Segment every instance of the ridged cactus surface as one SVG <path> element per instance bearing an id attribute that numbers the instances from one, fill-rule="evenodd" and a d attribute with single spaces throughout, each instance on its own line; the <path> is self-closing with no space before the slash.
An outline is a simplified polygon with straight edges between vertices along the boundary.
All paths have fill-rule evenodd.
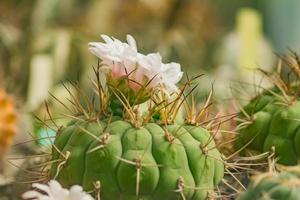
<path id="1" fill-rule="evenodd" d="M 222 178 L 224 169 L 221 156 L 216 148 L 212 137 L 207 130 L 200 127 L 188 125 L 180 126 L 175 124 L 171 125 L 161 126 L 155 123 L 149 123 L 139 128 L 133 127 L 130 123 L 120 120 L 114 121 L 110 123 L 95 121 L 87 121 L 82 120 L 74 120 L 66 127 L 59 132 L 54 144 L 53 153 L 53 160 L 60 161 L 53 165 L 51 169 L 51 178 L 55 178 L 65 186 L 70 186 L 76 184 L 80 184 L 88 191 L 92 191 L 98 181 L 101 186 L 100 195 L 102 200 L 120 199 L 129 200 L 131 199 L 156 200 L 166 199 L 164 200 L 187 199 L 200 200 L 206 198 L 209 191 L 212 191 Z"/>
<path id="2" fill-rule="evenodd" d="M 240 130 L 240 136 L 238 139 L 236 144 L 237 148 L 243 148 L 244 145 L 249 149 L 261 152 L 270 151 L 275 146 L 275 152 L 279 163 L 289 165 L 296 165 L 300 156 L 300 102 L 296 100 L 292 100 L 288 103 L 282 103 L 282 101 L 272 94 L 264 94 L 251 101 L 248 105 L 244 107 L 244 112 L 248 114 L 243 114 L 242 118 L 249 121 L 247 122 L 250 123 Z M 246 115 L 248 115 L 248 120 Z"/>
<path id="3" fill-rule="evenodd" d="M 290 169 L 284 172 L 278 174 L 274 173 L 266 173 L 259 175 L 253 179 L 246 191 L 238 200 L 254 200 L 252 199 L 259 200 L 273 199 L 282 200 L 298 200 L 300 196 L 300 170 L 298 166 L 298 169 Z"/>

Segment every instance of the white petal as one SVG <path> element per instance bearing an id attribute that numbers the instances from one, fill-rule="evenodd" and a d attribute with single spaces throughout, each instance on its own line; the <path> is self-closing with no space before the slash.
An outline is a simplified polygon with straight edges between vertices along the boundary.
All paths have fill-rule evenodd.
<path id="1" fill-rule="evenodd" d="M 108 44 L 112 44 L 113 42 L 113 41 L 109 36 L 102 34 L 101 36 L 104 41 Z"/>
<path id="2" fill-rule="evenodd" d="M 23 199 L 34 199 L 32 198 L 36 199 L 40 199 L 42 196 L 46 196 L 44 195 L 43 195 L 40 193 L 36 191 L 29 191 L 25 192 L 22 196 Z"/>
<path id="3" fill-rule="evenodd" d="M 52 193 L 51 192 L 49 186 L 37 183 L 35 183 L 31 186 L 34 188 L 36 188 L 48 194 L 48 195 Z"/>
<path id="4" fill-rule="evenodd" d="M 48 196 L 52 196 L 55 199 L 59 200 L 62 199 L 66 199 L 69 194 L 69 191 L 66 189 L 62 188 L 62 187 L 57 181 L 53 180 L 51 180 L 48 184 L 51 190 L 51 194 Z"/>
<path id="5" fill-rule="evenodd" d="M 143 83 L 144 74 L 144 70 L 141 68 L 137 68 L 135 72 L 135 77 L 134 78 L 136 82 L 142 85 Z"/>
<path id="6" fill-rule="evenodd" d="M 152 53 L 150 54 L 149 54 L 145 57 L 148 57 L 151 61 L 152 65 L 153 64 L 161 65 L 162 59 L 161 55 L 158 53 Z M 155 66 L 156 65 L 152 66 L 155 67 Z"/>
<path id="7" fill-rule="evenodd" d="M 135 40 L 131 35 L 127 34 L 127 42 L 131 48 L 132 47 L 136 52 L 137 50 L 137 45 Z"/>
<path id="8" fill-rule="evenodd" d="M 140 66 L 144 68 L 149 70 L 152 74 L 150 75 L 156 74 L 160 72 L 161 64 L 161 57 L 159 53 L 152 53 L 145 56 L 141 54 L 139 54 L 138 61 Z"/>
<path id="9" fill-rule="evenodd" d="M 62 190 L 63 189 L 61 185 L 55 180 L 50 180 L 48 184 L 52 191 L 53 190 Z"/>
<path id="10" fill-rule="evenodd" d="M 104 60 L 106 59 L 116 62 L 122 62 L 122 58 L 119 57 L 121 56 L 116 55 L 109 54 L 105 55 L 106 56 L 102 59 Z"/>
<path id="11" fill-rule="evenodd" d="M 73 186 L 72 186 L 70 190 L 68 190 L 62 187 L 57 181 L 53 180 L 49 181 L 48 185 L 37 184 L 33 184 L 33 186 L 42 191 L 47 192 L 47 195 L 44 195 L 37 191 L 29 191 L 25 193 L 21 196 L 25 199 L 46 200 L 94 200 L 90 195 L 85 192 L 84 192 L 82 187 L 77 185 Z"/>
<path id="12" fill-rule="evenodd" d="M 99 49 L 95 48 L 89 48 L 89 51 L 97 57 L 103 60 L 105 60 L 106 57 L 105 57 Z"/>
<path id="13" fill-rule="evenodd" d="M 164 75 L 165 81 L 166 81 L 171 84 L 177 84 L 181 79 L 183 75 L 183 71 L 182 73 L 181 70 L 180 64 L 176 63 L 167 63 L 169 64 L 164 64 Z"/>
<path id="14" fill-rule="evenodd" d="M 116 51 L 118 51 L 122 52 L 124 50 L 124 46 L 125 48 L 127 44 L 123 43 L 119 40 L 115 38 L 113 38 L 113 40 L 114 44 L 113 42 Z"/>
<path id="15" fill-rule="evenodd" d="M 102 52 L 105 53 L 109 53 L 110 49 L 109 48 L 106 44 L 97 42 L 90 42 L 89 44 L 89 48 L 93 48 L 98 49 Z"/>
<path id="16" fill-rule="evenodd" d="M 108 47 L 104 44 L 102 43 L 93 42 L 89 43 L 89 51 L 93 54 L 99 58 L 103 60 L 104 59 L 106 59 L 108 54 L 109 54 L 110 51 Z"/>
<path id="17" fill-rule="evenodd" d="M 83 188 L 81 186 L 75 185 L 76 186 L 72 186 L 70 189 L 70 192 L 69 199 L 74 200 L 91 200 L 93 199 L 90 195 L 83 191 Z"/>

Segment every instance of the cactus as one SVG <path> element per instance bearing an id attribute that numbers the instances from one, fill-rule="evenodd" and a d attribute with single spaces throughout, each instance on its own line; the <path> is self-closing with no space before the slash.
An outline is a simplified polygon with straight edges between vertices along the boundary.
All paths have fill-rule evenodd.
<path id="1" fill-rule="evenodd" d="M 149 106 L 148 111 L 141 116 L 134 106 L 128 105 L 119 98 L 119 102 L 110 106 L 111 99 L 119 95 L 105 97 L 99 101 L 104 102 L 104 111 L 98 111 L 91 106 L 91 112 L 80 112 L 84 106 L 77 105 L 79 116 L 74 115 L 68 125 L 59 128 L 52 149 L 52 162 L 49 177 L 58 181 L 65 187 L 77 184 L 82 185 L 86 191 L 91 191 L 102 200 L 119 199 L 127 200 L 134 199 L 191 199 L 198 200 L 205 199 L 214 189 L 223 177 L 224 165 L 221 154 L 217 149 L 213 137 L 208 130 L 200 126 L 195 113 L 190 112 L 184 124 L 176 124 L 176 113 L 182 105 L 182 97 L 170 102 L 166 101 L 157 105 Z M 120 110 L 117 117 L 112 115 L 114 109 Z M 202 109 L 199 115 L 206 115 Z M 108 112 L 112 112 L 108 117 Z"/>
<path id="2" fill-rule="evenodd" d="M 16 126 L 16 118 L 17 120 L 16 113 L 15 104 L 13 100 L 4 90 L 0 88 L 0 159 L 2 160 L 5 155 L 9 149 L 12 143 L 14 136 L 15 136 L 17 127 Z"/>
<path id="3" fill-rule="evenodd" d="M 60 130 L 54 144 L 56 148 L 53 149 L 53 160 L 64 160 L 53 165 L 51 169 L 51 177 L 55 178 L 65 186 L 70 186 L 76 184 L 80 184 L 88 191 L 93 190 L 95 183 L 100 182 L 101 186 L 101 199 L 134 199 L 138 198 L 143 199 L 181 199 L 181 195 L 185 199 L 205 199 L 208 191 L 212 190 L 219 182 L 223 176 L 224 165 L 221 161 L 220 153 L 215 149 L 215 145 L 208 131 L 200 127 L 189 125 L 180 126 L 175 124 L 163 126 L 156 123 L 148 123 L 139 128 L 124 120 L 117 120 L 110 123 L 109 124 L 101 120 L 78 120 L 73 121 L 66 127 Z"/>
<path id="4" fill-rule="evenodd" d="M 241 200 L 250 200 L 254 199 L 258 200 L 269 199 L 276 199 L 295 200 L 299 199 L 300 193 L 300 170 L 299 166 L 295 167 L 291 167 L 280 173 L 272 172 L 263 173 L 254 177 L 250 183 L 247 189 L 238 199 Z"/>
<path id="5" fill-rule="evenodd" d="M 279 73 L 271 74 L 264 72 L 266 75 L 274 81 L 275 87 L 270 89 L 266 89 L 247 104 L 241 111 L 239 129 L 240 134 L 235 145 L 239 149 L 244 149 L 256 152 L 266 152 L 274 148 L 279 163 L 287 165 L 296 165 L 300 156 L 300 115 L 299 86 L 298 81 L 291 82 L 282 80 Z M 282 58 L 288 65 L 297 77 L 300 77 L 299 62 L 298 64 L 296 55 L 294 58 L 290 57 L 284 57 Z"/>
<path id="6" fill-rule="evenodd" d="M 161 63 L 159 54 L 152 54 L 145 59 L 145 63 L 154 63 L 158 72 L 161 64 L 163 71 L 151 78 L 147 79 L 151 74 L 147 70 L 147 74 L 140 78 L 133 72 L 121 76 L 120 68 L 113 70 L 115 78 L 111 78 L 111 73 L 107 77 L 107 87 L 103 86 L 100 79 L 101 72 L 101 65 L 95 68 L 96 77 L 97 81 L 93 81 L 99 102 L 95 104 L 85 96 L 81 100 L 74 96 L 72 105 L 76 110 L 69 123 L 65 126 L 58 126 L 57 135 L 53 144 L 51 164 L 48 177 L 58 180 L 64 187 L 79 184 L 87 191 L 91 191 L 97 198 L 103 200 L 120 199 L 125 200 L 138 199 L 149 200 L 166 199 L 203 200 L 211 193 L 223 177 L 224 169 L 224 163 L 223 158 L 217 149 L 213 137 L 208 130 L 199 125 L 203 115 L 207 116 L 206 107 L 198 112 L 195 108 L 188 105 L 188 100 L 184 93 L 186 88 L 191 84 L 191 80 L 180 89 L 175 88 L 174 81 L 176 76 L 181 77 L 180 65 L 173 63 L 165 65 Z M 179 124 L 175 122 L 178 114 L 184 107 L 189 111 L 185 123 Z M 104 48 L 106 44 L 97 44 L 93 43 L 91 48 L 93 53 L 106 52 L 101 58 L 106 60 L 107 51 L 98 51 L 98 46 Z M 144 101 L 147 105 L 147 109 L 143 113 L 138 108 Z M 133 39 L 129 38 L 130 47 L 125 43 L 125 50 L 135 45 Z M 106 36 L 102 38 L 111 45 L 114 41 Z M 150 82 L 158 76 L 162 76 L 154 83 Z M 169 80 L 168 74 L 158 74 L 168 72 L 172 72 Z M 123 45 L 119 40 L 115 45 Z M 155 63 L 146 59 L 156 59 Z M 119 67 L 114 62 L 113 67 Z M 157 82 L 162 80 L 166 82 Z M 133 50 L 130 55 L 134 54 Z"/>

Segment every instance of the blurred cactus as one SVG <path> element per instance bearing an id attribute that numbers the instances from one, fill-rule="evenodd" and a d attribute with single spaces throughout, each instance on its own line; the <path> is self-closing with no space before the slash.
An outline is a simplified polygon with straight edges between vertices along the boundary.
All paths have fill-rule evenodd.
<path id="1" fill-rule="evenodd" d="M 299 199 L 300 193 L 300 169 L 298 165 L 297 167 L 293 167 L 285 168 L 283 172 L 278 173 L 273 171 L 260 174 L 254 177 L 253 178 L 249 186 L 245 192 L 237 200 L 251 200 L 255 199 L 260 200 L 274 199 L 283 200 L 283 199 L 290 200 L 295 200 Z"/>
<path id="2" fill-rule="evenodd" d="M 3 159 L 8 151 L 12 143 L 12 142 L 17 130 L 17 122 L 16 124 L 17 117 L 15 105 L 15 103 L 11 97 L 7 94 L 3 88 L 0 88 L 0 163 L 1 161 L 0 166 L 1 167 Z"/>
<path id="3" fill-rule="evenodd" d="M 299 37 L 300 33 L 300 25 L 299 21 L 300 13 L 297 11 L 300 5 L 300 1 L 296 0 L 288 0 L 284 1 L 278 0 L 268 0 L 264 1 L 258 1 L 264 11 L 265 15 L 264 14 L 266 24 L 265 29 L 266 29 L 266 33 L 272 41 L 274 45 L 274 50 L 279 53 L 285 53 L 289 47 L 291 49 L 298 52 L 300 51 L 300 41 Z"/>
<path id="4" fill-rule="evenodd" d="M 240 96 L 232 93 L 230 86 L 231 81 L 242 81 L 244 88 L 249 92 L 254 88 L 246 82 L 263 85 L 261 74 L 256 72 L 256 69 L 261 68 L 265 70 L 271 70 L 271 67 L 274 61 L 272 49 L 266 38 L 264 38 L 262 30 L 262 16 L 257 10 L 249 8 L 241 8 L 236 16 L 236 26 L 235 30 L 227 35 L 224 39 L 217 55 L 220 65 L 215 71 L 214 75 L 217 77 L 216 88 L 216 92 L 219 97 L 230 97 L 231 95 Z M 254 79 L 256 83 L 252 83 Z M 238 82 L 237 85 L 242 84 Z"/>

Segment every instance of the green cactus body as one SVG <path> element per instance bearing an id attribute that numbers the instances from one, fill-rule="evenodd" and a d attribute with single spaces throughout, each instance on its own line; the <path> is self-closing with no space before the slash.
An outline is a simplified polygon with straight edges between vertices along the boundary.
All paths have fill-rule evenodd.
<path id="1" fill-rule="evenodd" d="M 295 170 L 289 170 L 286 172 L 282 172 L 278 174 L 272 173 L 261 174 L 252 180 L 245 193 L 241 195 L 238 199 L 241 200 L 250 200 L 257 199 L 255 200 L 275 199 L 282 200 L 280 199 L 291 200 L 298 200 L 300 195 L 300 174 L 299 169 Z"/>
<path id="2" fill-rule="evenodd" d="M 279 163 L 287 165 L 297 165 L 300 154 L 300 101 L 294 100 L 287 104 L 285 104 L 276 97 L 269 94 L 263 94 L 263 95 L 253 100 L 247 105 L 244 108 L 245 112 L 252 118 L 249 120 L 250 124 L 240 130 L 240 136 L 236 143 L 236 148 L 242 148 L 246 145 L 246 149 L 254 150 L 260 152 L 270 151 L 275 146 L 275 152 Z M 243 115 L 242 118 L 247 119 Z"/>
<path id="3" fill-rule="evenodd" d="M 190 125 L 181 126 L 172 124 L 174 125 L 161 126 L 155 123 L 149 123 L 140 128 L 136 128 L 129 123 L 124 121 L 118 120 L 108 123 L 93 121 L 75 120 L 66 127 L 60 130 L 54 144 L 53 153 L 53 160 L 56 161 L 52 166 L 50 172 L 50 177 L 55 178 L 66 187 L 76 184 L 82 185 L 86 191 L 93 191 L 94 185 L 98 180 L 101 185 L 101 200 L 110 200 L 114 199 L 129 200 L 133 199 L 152 200 L 162 200 L 189 199 L 198 200 L 205 199 L 209 191 L 213 190 L 222 178 L 224 169 L 221 156 L 216 148 L 212 137 L 206 129 Z"/>

